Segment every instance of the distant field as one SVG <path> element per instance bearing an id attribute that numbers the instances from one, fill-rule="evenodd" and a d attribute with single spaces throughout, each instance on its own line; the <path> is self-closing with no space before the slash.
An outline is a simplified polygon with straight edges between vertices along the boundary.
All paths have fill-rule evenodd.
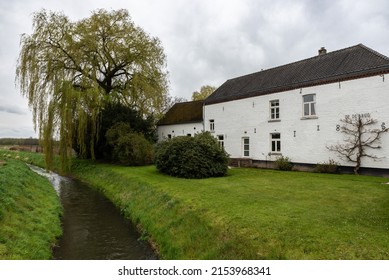
<path id="1" fill-rule="evenodd" d="M 36 152 L 39 146 L 39 141 L 38 139 L 30 138 L 0 138 L 0 150 L 7 150 L 12 147 L 17 147 L 26 150 Z"/>

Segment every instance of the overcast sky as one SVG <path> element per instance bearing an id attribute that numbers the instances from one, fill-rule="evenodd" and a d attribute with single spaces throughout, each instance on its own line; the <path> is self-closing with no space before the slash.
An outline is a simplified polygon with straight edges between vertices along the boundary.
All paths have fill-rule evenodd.
<path id="1" fill-rule="evenodd" d="M 15 70 L 17 58 L 20 50 L 19 43 L 21 33 L 31 34 L 32 14 L 42 9 L 61 11 L 73 20 L 88 17 L 92 11 L 100 8 L 113 9 L 125 8 L 129 11 L 134 22 L 151 35 L 157 37 L 162 41 L 167 57 L 171 95 L 190 99 L 192 92 L 199 90 L 202 85 L 219 86 L 228 79 L 315 56 L 320 47 L 325 47 L 329 52 L 361 43 L 389 57 L 389 0 L 341 0 L 337 1 L 315 0 L 166 0 L 132 0 L 0 0 L 0 137 L 35 137 L 32 120 L 32 115 L 26 101 L 15 86 Z"/>

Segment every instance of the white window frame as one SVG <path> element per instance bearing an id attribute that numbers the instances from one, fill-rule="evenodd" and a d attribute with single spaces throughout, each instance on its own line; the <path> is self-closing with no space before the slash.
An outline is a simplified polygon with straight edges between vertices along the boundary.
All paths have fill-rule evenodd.
<path id="1" fill-rule="evenodd" d="M 217 138 L 219 144 L 219 148 L 220 146 L 223 150 L 224 148 L 224 135 L 218 135 Z"/>
<path id="2" fill-rule="evenodd" d="M 282 150 L 281 133 L 271 133 L 270 136 L 270 150 L 272 154 L 279 154 L 283 151 Z M 276 138 L 274 137 L 278 135 L 279 137 Z"/>
<path id="3" fill-rule="evenodd" d="M 269 119 L 272 120 L 279 120 L 280 118 L 280 104 L 279 99 L 275 99 L 277 100 L 270 100 L 269 103 L 270 110 L 269 111 Z"/>
<path id="4" fill-rule="evenodd" d="M 211 132 L 214 132 L 215 130 L 215 123 L 214 119 L 210 119 L 209 122 L 209 127 Z"/>
<path id="5" fill-rule="evenodd" d="M 316 94 L 308 94 L 302 96 L 302 102 L 303 104 L 302 109 L 303 117 L 307 118 L 311 117 L 315 117 L 317 116 L 316 109 Z M 312 100 L 308 101 L 304 100 L 307 98 L 312 96 L 313 97 Z"/>
<path id="6" fill-rule="evenodd" d="M 250 155 L 250 138 L 248 137 L 242 137 L 242 151 L 243 157 L 249 157 Z"/>

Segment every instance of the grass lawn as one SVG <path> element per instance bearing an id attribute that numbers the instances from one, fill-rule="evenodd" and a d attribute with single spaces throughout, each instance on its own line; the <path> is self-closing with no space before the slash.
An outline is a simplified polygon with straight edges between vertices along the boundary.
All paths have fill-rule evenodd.
<path id="1" fill-rule="evenodd" d="M 3 154 L 1 150 L 0 159 L 0 196 L 0 259 L 23 259 L 27 260 L 38 259 L 52 259 L 52 249 L 57 237 L 62 234 L 60 216 L 62 209 L 58 197 L 49 181 L 36 174 L 28 168 L 24 162 L 6 157 Z"/>
<path id="2" fill-rule="evenodd" d="M 160 174 L 154 166 L 142 167 L 126 167 L 82 161 L 75 161 L 71 174 L 99 189 L 121 209 L 122 213 L 140 225 L 144 238 L 149 238 L 158 248 L 161 258 L 168 259 L 389 259 L 389 185 L 383 183 L 389 181 L 387 178 L 349 175 L 338 175 L 253 169 L 232 169 L 226 177 L 197 180 L 180 179 Z M 28 156 L 37 165 L 43 166 L 42 155 L 20 153 L 21 157 Z"/>
<path id="3" fill-rule="evenodd" d="M 72 174 L 97 187 L 122 209 L 123 213 L 141 225 L 145 236 L 156 243 L 162 258 L 169 259 L 389 259 L 389 185 L 384 184 L 388 179 L 376 177 L 345 175 L 337 175 L 253 169 L 231 169 L 227 177 L 197 180 L 179 179 L 160 174 L 153 166 L 145 167 L 124 167 L 80 161 L 74 167 Z"/>

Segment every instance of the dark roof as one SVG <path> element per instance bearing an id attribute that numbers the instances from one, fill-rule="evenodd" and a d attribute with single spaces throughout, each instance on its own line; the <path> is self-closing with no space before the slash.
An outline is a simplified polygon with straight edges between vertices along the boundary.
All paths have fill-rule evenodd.
<path id="1" fill-rule="evenodd" d="M 385 73 L 389 73 L 389 58 L 361 44 L 355 46 L 324 54 L 300 61 L 232 79 L 228 80 L 223 84 L 211 95 L 205 100 L 204 104 L 211 104 L 229 101 L 279 92 L 299 88 L 353 79 Z"/>
<path id="2" fill-rule="evenodd" d="M 158 123 L 157 125 L 164 125 L 179 124 L 188 123 L 203 122 L 203 100 L 199 101 L 194 101 L 179 103 L 174 104 L 172 107 Z"/>

